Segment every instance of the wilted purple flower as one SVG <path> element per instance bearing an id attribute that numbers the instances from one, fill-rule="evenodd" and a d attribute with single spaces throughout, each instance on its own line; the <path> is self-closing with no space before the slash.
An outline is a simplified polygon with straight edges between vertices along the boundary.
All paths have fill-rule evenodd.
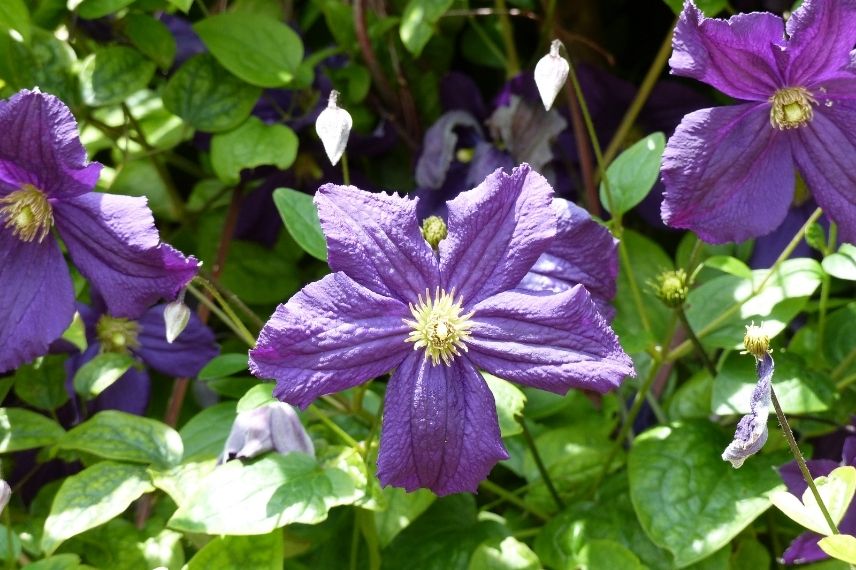
<path id="1" fill-rule="evenodd" d="M 314 445 L 293 408 L 289 405 L 281 402 L 274 402 L 239 413 L 233 424 L 222 454 L 218 463 L 224 463 L 233 459 L 248 459 L 270 451 L 275 451 L 282 454 L 293 452 L 300 452 L 311 456 L 315 455 Z"/>
<path id="2" fill-rule="evenodd" d="M 739 468 L 749 456 L 753 455 L 759 451 L 767 441 L 768 435 L 767 421 L 771 402 L 771 383 L 774 370 L 774 362 L 770 354 L 765 353 L 763 357 L 756 359 L 756 369 L 758 380 L 753 392 L 750 402 L 750 413 L 744 416 L 738 423 L 733 440 L 722 454 L 722 459 L 731 463 L 734 468 Z"/>
<path id="3" fill-rule="evenodd" d="M 75 121 L 68 109 L 56 96 L 25 90 L 0 104 L 0 221 L 0 365 L 1 373 L 46 352 L 49 344 L 63 333 L 74 313 L 74 287 L 57 241 L 50 234 L 54 226 L 79 271 L 101 291 L 112 315 L 135 318 L 160 298 L 172 299 L 197 271 L 197 261 L 160 242 L 152 215 L 143 198 L 91 192 L 99 176 L 101 164 L 87 162 Z"/>
<path id="4" fill-rule="evenodd" d="M 509 457 L 501 441 L 493 396 L 477 370 L 482 369 L 503 378 L 560 394 L 575 386 L 602 392 L 617 387 L 625 376 L 634 374 L 632 364 L 582 285 L 554 294 L 526 292 L 514 289 L 554 239 L 557 224 L 549 184 L 525 164 L 508 174 L 498 170 L 473 189 L 448 202 L 448 234 L 434 251 L 422 235 L 416 213 L 418 201 L 394 195 L 367 193 L 353 187 L 324 185 L 314 198 L 328 243 L 328 261 L 334 273 L 309 285 L 276 310 L 250 354 L 250 368 L 257 376 L 277 379 L 276 397 L 304 408 L 317 397 L 350 388 L 395 369 L 387 387 L 377 472 L 382 484 L 414 489 L 425 486 L 440 495 L 475 490 L 497 461 Z"/>
<path id="5" fill-rule="evenodd" d="M 662 175 L 666 190 L 662 211 L 664 221 L 672 226 L 690 229 L 709 242 L 739 241 L 771 232 L 784 220 L 794 193 L 796 168 L 819 204 L 838 225 L 843 239 L 856 242 L 856 206 L 854 201 L 852 164 L 856 163 L 856 108 L 853 103 L 856 75 L 849 53 L 856 42 L 856 1 L 806 0 L 785 24 L 780 17 L 767 13 L 739 14 L 727 20 L 705 18 L 691 1 L 687 1 L 676 28 L 670 62 L 673 73 L 698 79 L 745 103 L 727 107 L 703 109 L 687 115 L 668 143 L 663 160 Z"/>

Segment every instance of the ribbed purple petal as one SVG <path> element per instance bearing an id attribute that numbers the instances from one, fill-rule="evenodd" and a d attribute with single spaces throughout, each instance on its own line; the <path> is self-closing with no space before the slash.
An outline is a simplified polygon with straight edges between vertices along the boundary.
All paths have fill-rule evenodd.
<path id="1" fill-rule="evenodd" d="M 5 101 L 0 102 L 0 186 L 7 186 L 6 191 L 14 191 L 24 184 L 30 184 L 40 189 L 52 198 L 70 198 L 90 191 L 97 182 L 102 166 L 98 163 L 88 163 L 84 149 L 80 141 L 76 122 L 65 104 L 55 96 L 35 91 L 24 90 Z"/>
<path id="2" fill-rule="evenodd" d="M 436 256 L 422 236 L 416 214 L 417 201 L 393 194 L 371 193 L 352 187 L 327 184 L 318 189 L 315 198 L 321 224 L 327 240 L 329 266 L 334 271 L 342 271 L 359 284 L 383 296 L 396 298 L 406 302 L 413 302 L 428 289 L 432 290 L 440 283 Z"/>
<path id="3" fill-rule="evenodd" d="M 616 388 L 626 376 L 635 376 L 633 364 L 621 347 L 615 334 L 599 314 L 587 291 L 580 284 L 573 288 L 556 294 L 536 294 L 518 291 L 504 292 L 484 300 L 475 306 L 467 357 L 479 367 L 499 377 L 537 388 L 561 394 L 574 387 L 603 392 Z"/>
<path id="4" fill-rule="evenodd" d="M 609 321 L 615 313 L 611 304 L 616 292 L 616 280 L 618 273 L 617 242 L 606 228 L 594 221 L 585 210 L 568 201 L 556 198 L 552 204 L 558 220 L 556 236 L 549 248 L 536 262 L 520 283 L 517 288 L 533 291 L 561 292 L 580 284 L 585 286 L 602 315 Z"/>
<path id="5" fill-rule="evenodd" d="M 793 144 L 793 153 L 801 173 L 819 206 L 823 208 L 828 217 L 838 224 L 841 240 L 856 244 L 856 167 L 856 101 L 835 101 L 831 107 L 818 106 L 810 123 L 806 126 L 798 129 Z"/>
<path id="6" fill-rule="evenodd" d="M 13 235 L 10 230 L 0 225 L 0 373 L 13 369 L 47 352 L 50 343 L 60 337 L 71 321 L 74 313 L 74 293 L 68 269 L 56 241 L 50 235 L 42 242 L 24 242 Z"/>
<path id="7" fill-rule="evenodd" d="M 544 178 L 524 164 L 513 170 L 510 175 L 498 169 L 474 189 L 463 193 L 448 203 L 448 237 L 439 243 L 440 267 L 443 286 L 448 292 L 452 287 L 468 307 L 494 294 L 515 287 L 551 243 L 556 232 L 556 217 L 551 205 L 553 190 Z"/>
<path id="8" fill-rule="evenodd" d="M 56 226 L 69 251 L 70 256 L 81 273 L 96 286 L 107 304 L 110 314 L 116 317 L 137 318 L 152 304 L 161 299 L 174 300 L 180 289 L 190 281 L 197 271 L 198 264 L 194 257 L 186 257 L 168 245 L 160 243 L 151 212 L 144 198 L 129 197 L 94 192 L 57 203 L 54 209 Z"/>
<path id="9" fill-rule="evenodd" d="M 687 2 L 680 16 L 673 39 L 673 53 L 669 61 L 673 73 L 702 81 L 735 98 L 751 101 L 767 101 L 776 89 L 783 84 L 774 54 L 784 43 L 784 25 L 782 19 L 770 13 L 737 14 L 726 20 L 705 18 L 700 10 L 691 2 Z"/>
<path id="10" fill-rule="evenodd" d="M 422 151 L 417 162 L 415 178 L 418 186 L 426 188 L 440 188 L 443 184 L 455 154 L 458 141 L 457 128 L 470 128 L 477 132 L 479 138 L 484 138 L 481 127 L 475 117 L 464 111 L 451 111 L 442 115 L 425 133 Z"/>
<path id="11" fill-rule="evenodd" d="M 788 85 L 804 86 L 816 82 L 835 73 L 850 63 L 850 52 L 856 44 L 856 0 L 805 0 L 800 8 L 795 11 L 787 21 L 786 28 L 789 39 L 787 46 L 787 69 L 785 78 Z"/>
<path id="12" fill-rule="evenodd" d="M 386 391 L 377 474 L 381 484 L 402 487 L 409 492 L 424 486 L 440 496 L 460 492 L 474 492 L 497 462 L 509 458 L 501 440 L 494 400 L 491 392 L 479 374 L 465 358 L 456 358 L 449 367 L 442 364 L 435 366 L 419 351 L 408 356 L 392 376 Z"/>
<path id="13" fill-rule="evenodd" d="M 686 116 L 666 145 L 661 172 L 666 189 L 662 208 L 663 220 L 670 226 L 694 230 L 703 239 L 713 243 L 736 242 L 772 232 L 785 218 L 794 190 L 794 167 L 790 149 L 789 133 L 775 129 L 769 124 L 769 104 L 747 104 L 699 110 Z"/>
<path id="14" fill-rule="evenodd" d="M 195 313 L 191 313 L 189 321 L 185 329 L 170 345 L 165 339 L 165 324 L 163 316 L 165 305 L 159 304 L 149 309 L 138 321 L 140 326 L 138 339 L 141 346 L 134 351 L 147 365 L 166 375 L 173 376 L 195 377 L 206 364 L 220 352 L 211 330 L 201 322 Z"/>
<path id="15" fill-rule="evenodd" d="M 785 564 L 803 564 L 828 559 L 829 557 L 818 545 L 818 541 L 823 537 L 816 533 L 809 531 L 801 534 L 791 543 L 782 555 L 782 559 Z"/>
<path id="16" fill-rule="evenodd" d="M 285 304 L 279 306 L 260 334 L 256 347 L 250 351 L 250 369 L 256 376 L 278 380 L 274 395 L 283 401 L 306 408 L 318 396 L 344 390 L 383 374 L 398 365 L 413 348 L 412 344 L 405 341 L 410 328 L 401 319 L 411 318 L 409 310 L 402 302 L 375 293 L 363 287 L 340 271 L 306 286 Z"/>

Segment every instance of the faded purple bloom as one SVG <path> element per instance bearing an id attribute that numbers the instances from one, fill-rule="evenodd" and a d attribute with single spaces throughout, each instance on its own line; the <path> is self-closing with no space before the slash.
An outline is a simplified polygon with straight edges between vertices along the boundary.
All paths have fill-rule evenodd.
<path id="1" fill-rule="evenodd" d="M 300 452 L 314 457 L 315 452 L 313 443 L 292 406 L 281 402 L 275 402 L 239 413 L 232 427 L 223 452 L 218 462 L 224 463 L 233 459 L 248 459 L 270 451 L 286 454 L 292 452 Z"/>
<path id="2" fill-rule="evenodd" d="M 774 370 L 774 363 L 770 354 L 766 354 L 755 361 L 758 380 L 750 401 L 750 413 L 743 417 L 738 423 L 733 441 L 728 446 L 722 455 L 723 460 L 729 461 L 734 468 L 739 468 L 749 456 L 753 455 L 759 451 L 767 441 L 768 435 L 767 420 L 771 403 L 771 383 Z"/>
<path id="3" fill-rule="evenodd" d="M 75 121 L 68 109 L 56 96 L 25 90 L 0 103 L 0 232 L 0 344 L 0 372 L 7 371 L 46 352 L 50 343 L 62 335 L 74 313 L 74 291 L 64 257 L 51 231 L 54 227 L 79 271 L 101 291 L 111 314 L 120 317 L 139 317 L 149 305 L 162 298 L 172 299 L 197 271 L 197 261 L 160 242 L 146 199 L 92 192 L 102 165 L 87 162 Z"/>
<path id="4" fill-rule="evenodd" d="M 318 191 L 315 200 L 328 245 L 328 261 L 334 273 L 309 285 L 276 310 L 249 356 L 253 374 L 278 380 L 274 396 L 304 408 L 319 396 L 354 387 L 395 368 L 387 387 L 378 465 L 380 483 L 412 489 L 427 487 L 440 495 L 475 490 L 496 462 L 509 457 L 501 441 L 493 396 L 477 370 L 482 369 L 508 380 L 562 394 L 574 386 L 603 392 L 618 386 L 625 376 L 634 374 L 632 363 L 582 285 L 557 293 L 533 293 L 514 289 L 555 238 L 557 222 L 549 184 L 525 164 L 508 174 L 498 169 L 472 191 L 464 192 L 448 203 L 448 232 L 435 251 L 422 236 L 417 215 L 418 200 L 327 184 Z"/>
<path id="5" fill-rule="evenodd" d="M 663 220 L 671 226 L 691 229 L 704 239 L 716 243 L 739 241 L 771 232 L 783 222 L 793 198 L 797 168 L 818 203 L 839 226 L 843 240 L 856 242 L 856 200 L 853 193 L 856 152 L 856 70 L 849 54 L 856 41 L 856 0 L 806 0 L 787 22 L 770 13 L 739 14 L 727 20 L 705 18 L 690 0 L 685 6 L 675 32 L 670 63 L 674 74 L 691 77 L 709 84 L 743 102 L 734 106 L 702 109 L 686 116 L 668 143 L 663 160 L 662 176 L 666 189 L 662 210 Z"/>

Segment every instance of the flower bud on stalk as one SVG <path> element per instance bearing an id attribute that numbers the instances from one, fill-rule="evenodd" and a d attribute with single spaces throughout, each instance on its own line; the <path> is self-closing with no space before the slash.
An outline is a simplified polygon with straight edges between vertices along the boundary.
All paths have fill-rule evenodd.
<path id="1" fill-rule="evenodd" d="M 8 483 L 4 480 L 0 479 L 0 512 L 1 514 L 9 502 L 11 497 L 11 488 Z"/>
<path id="2" fill-rule="evenodd" d="M 540 59 L 535 68 L 534 73 L 535 82 L 544 105 L 545 109 L 549 111 L 556 97 L 563 86 L 569 74 L 569 63 L 558 53 L 563 44 L 557 39 L 552 41 L 549 53 Z"/>
<path id="3" fill-rule="evenodd" d="M 657 277 L 653 287 L 656 295 L 668 308 L 680 308 L 686 301 L 689 292 L 688 279 L 686 272 L 682 269 L 661 272 Z"/>
<path id="4" fill-rule="evenodd" d="M 164 319 L 166 327 L 166 339 L 168 343 L 172 344 L 175 340 L 185 329 L 190 319 L 190 310 L 184 303 L 184 291 L 182 291 L 176 300 L 166 305 L 164 312 Z"/>
<path id="5" fill-rule="evenodd" d="M 339 94 L 337 90 L 332 90 L 329 95 L 328 106 L 319 114 L 315 125 L 317 134 L 322 142 L 326 153 L 332 165 L 336 165 L 344 153 L 353 123 L 350 114 L 345 110 L 338 107 L 337 101 Z"/>

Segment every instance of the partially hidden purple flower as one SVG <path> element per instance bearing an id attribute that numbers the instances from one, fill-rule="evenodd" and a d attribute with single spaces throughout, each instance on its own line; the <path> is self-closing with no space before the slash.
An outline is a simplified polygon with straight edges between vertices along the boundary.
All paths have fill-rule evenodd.
<path id="1" fill-rule="evenodd" d="M 743 417 L 738 423 L 733 440 L 722 454 L 722 459 L 731 463 L 734 468 L 739 468 L 749 456 L 753 455 L 759 451 L 767 441 L 768 435 L 767 421 L 771 402 L 771 383 L 774 370 L 774 362 L 770 353 L 764 353 L 763 357 L 756 358 L 756 369 L 758 380 L 751 397 L 750 404 L 750 413 Z"/>
<path id="2" fill-rule="evenodd" d="M 54 228 L 80 272 L 102 292 L 111 315 L 130 318 L 139 317 L 151 304 L 162 298 L 173 299 L 197 271 L 197 261 L 160 242 L 146 199 L 93 192 L 102 165 L 88 162 L 78 135 L 77 125 L 68 108 L 55 96 L 25 89 L 0 105 L 0 243 L 0 372 L 7 371 L 46 352 L 49 344 L 62 334 L 74 315 L 74 292 L 69 272 L 58 243 L 51 233 Z"/>
<path id="3" fill-rule="evenodd" d="M 856 71 L 850 53 L 856 41 L 856 0 L 807 0 L 786 22 L 770 13 L 739 14 L 727 20 L 705 18 L 692 1 L 686 2 L 675 31 L 671 64 L 673 73 L 698 79 L 743 102 L 732 106 L 703 109 L 687 115 L 667 144 L 663 159 L 662 176 L 666 189 L 662 210 L 663 220 L 671 226 L 691 229 L 707 241 L 718 243 L 743 240 L 771 232 L 782 223 L 792 202 L 797 169 L 818 203 L 840 228 L 843 240 L 856 242 L 856 199 L 852 190 L 856 179 L 852 166 L 856 162 Z"/>
<path id="4" fill-rule="evenodd" d="M 77 307 L 85 327 L 89 347 L 83 352 L 72 355 L 66 362 L 67 376 L 66 387 L 70 396 L 74 395 L 73 379 L 76 372 L 85 364 L 101 353 L 110 352 L 132 354 L 143 366 L 130 368 L 126 373 L 89 403 L 86 409 L 90 415 L 98 410 L 114 409 L 140 415 L 144 413 L 149 400 L 151 383 L 146 366 L 171 377 L 195 377 L 204 366 L 220 352 L 211 330 L 201 322 L 195 313 L 191 313 L 186 329 L 171 343 L 167 342 L 164 315 L 166 304 L 159 304 L 152 307 L 137 319 L 120 318 L 109 314 L 100 295 L 93 294 L 91 307 L 78 302 Z"/>
<path id="5" fill-rule="evenodd" d="M 292 406 L 281 402 L 273 402 L 253 409 L 240 412 L 234 422 L 222 454 L 217 462 L 222 463 L 235 459 L 249 459 L 270 451 L 285 454 L 292 452 L 300 452 L 314 457 L 315 451 L 313 443 Z"/>
<path id="6" fill-rule="evenodd" d="M 785 564 L 803 564 L 828 559 L 829 555 L 818 546 L 818 542 L 823 536 L 810 530 L 798 536 L 785 551 L 782 557 Z M 836 468 L 842 466 L 851 466 L 856 467 L 856 437 L 851 436 L 844 440 L 841 462 L 829 459 L 817 459 L 805 461 L 810 473 L 813 478 L 829 475 Z M 807 485 L 795 460 L 781 467 L 779 472 L 789 492 L 799 497 L 806 491 Z M 838 526 L 839 531 L 843 534 L 856 535 L 856 503 L 852 501 Z"/>
<path id="7" fill-rule="evenodd" d="M 419 200 L 328 184 L 320 188 L 315 198 L 328 246 L 328 261 L 334 273 L 308 285 L 277 310 L 262 330 L 256 347 L 250 351 L 250 369 L 257 376 L 276 379 L 275 397 L 304 408 L 319 396 L 351 388 L 394 369 L 386 391 L 378 465 L 380 483 L 412 490 L 425 486 L 439 495 L 475 490 L 497 461 L 509 457 L 501 441 L 493 396 L 478 370 L 485 370 L 504 379 L 562 394 L 574 387 L 606 392 L 634 373 L 632 363 L 582 285 L 557 293 L 520 291 L 515 288 L 555 238 L 557 222 L 549 184 L 524 164 L 509 174 L 499 170 L 447 204 L 448 230 L 433 250 L 422 234 L 416 212 Z"/>

